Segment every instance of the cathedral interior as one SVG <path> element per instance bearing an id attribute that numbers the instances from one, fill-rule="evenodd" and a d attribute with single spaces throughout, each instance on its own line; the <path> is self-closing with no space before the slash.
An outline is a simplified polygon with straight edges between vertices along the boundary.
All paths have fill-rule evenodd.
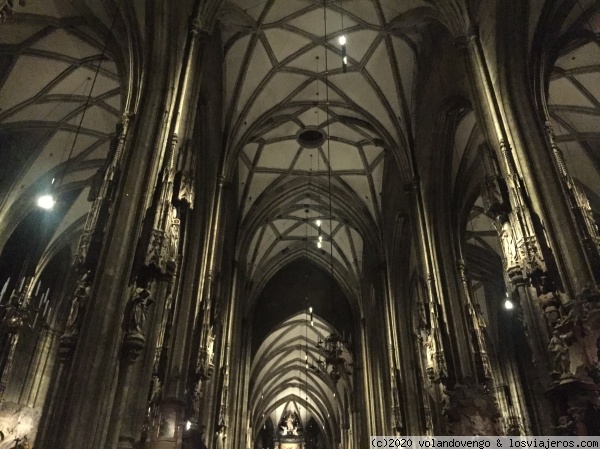
<path id="1" fill-rule="evenodd" d="M 0 0 L 0 448 L 71 449 L 365 449 L 372 435 L 600 435 L 600 3 L 592 0 L 37 0 Z"/>

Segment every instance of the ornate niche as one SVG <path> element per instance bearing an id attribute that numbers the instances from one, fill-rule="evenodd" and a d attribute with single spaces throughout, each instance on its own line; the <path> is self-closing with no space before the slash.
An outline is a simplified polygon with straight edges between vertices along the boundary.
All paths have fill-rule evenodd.
<path id="1" fill-rule="evenodd" d="M 304 428 L 301 422 L 299 414 L 294 410 L 288 408 L 286 411 L 284 411 L 278 425 L 277 432 L 277 436 L 276 449 L 305 449 L 305 435 Z"/>

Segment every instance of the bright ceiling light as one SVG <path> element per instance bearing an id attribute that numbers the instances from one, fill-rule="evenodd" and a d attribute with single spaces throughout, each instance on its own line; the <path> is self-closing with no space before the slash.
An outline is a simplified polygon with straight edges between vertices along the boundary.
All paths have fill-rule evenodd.
<path id="1" fill-rule="evenodd" d="M 56 202 L 53 196 L 49 194 L 45 194 L 38 197 L 37 202 L 38 207 L 49 210 L 53 208 L 56 203 Z"/>
<path id="2" fill-rule="evenodd" d="M 514 305 L 510 299 L 506 299 L 505 303 L 504 301 L 504 306 L 506 310 L 512 310 L 514 307 Z"/>
<path id="3" fill-rule="evenodd" d="M 322 247 L 322 243 L 320 241 L 317 243 L 317 247 L 320 249 Z"/>
<path id="4" fill-rule="evenodd" d="M 343 35 L 339 37 L 339 44 L 343 46 L 344 45 L 346 44 L 346 39 L 345 35 Z"/>
<path id="5" fill-rule="evenodd" d="M 319 228 L 321 225 L 321 220 L 316 220 L 316 224 Z"/>

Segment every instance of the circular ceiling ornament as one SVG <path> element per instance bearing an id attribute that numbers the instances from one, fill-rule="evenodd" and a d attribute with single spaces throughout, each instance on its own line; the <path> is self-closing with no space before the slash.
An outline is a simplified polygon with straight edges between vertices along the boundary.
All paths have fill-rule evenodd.
<path id="1" fill-rule="evenodd" d="M 321 146 L 326 140 L 326 136 L 323 130 L 319 128 L 315 127 L 308 127 L 303 129 L 296 135 L 296 139 L 299 144 L 306 148 L 316 148 Z"/>

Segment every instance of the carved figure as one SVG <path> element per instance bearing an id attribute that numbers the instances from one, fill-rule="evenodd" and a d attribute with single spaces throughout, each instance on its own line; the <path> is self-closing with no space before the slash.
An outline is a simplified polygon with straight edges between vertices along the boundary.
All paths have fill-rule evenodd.
<path id="1" fill-rule="evenodd" d="M 435 337 L 433 331 L 429 331 L 427 335 L 425 344 L 426 358 L 426 371 L 430 380 L 435 380 L 436 376 L 436 350 Z"/>
<path id="2" fill-rule="evenodd" d="M 292 414 L 290 413 L 287 418 L 286 421 L 286 426 L 288 433 L 293 431 L 294 429 L 294 420 Z"/>
<path id="3" fill-rule="evenodd" d="M 570 358 L 568 345 L 566 344 L 565 339 L 556 329 L 549 343 L 548 350 L 553 354 L 554 372 L 562 377 L 570 374 Z"/>
<path id="4" fill-rule="evenodd" d="M 207 362 L 208 366 L 210 366 L 214 365 L 214 345 L 215 337 L 213 333 L 213 329 L 211 325 L 207 338 Z"/>
<path id="5" fill-rule="evenodd" d="M 514 237 L 513 231 L 510 222 L 505 222 L 502 226 L 500 233 L 500 238 L 501 240 L 503 253 L 505 257 L 506 269 L 509 269 L 519 264 L 517 247 Z"/>
<path id="6" fill-rule="evenodd" d="M 150 400 L 150 404 L 156 404 L 159 402 L 162 389 L 160 378 L 157 376 L 153 376 L 152 378 L 152 382 Z"/>
<path id="7" fill-rule="evenodd" d="M 538 294 L 538 298 L 549 325 L 553 327 L 556 324 L 560 317 L 559 306 L 560 308 L 560 298 L 556 291 L 554 284 L 547 276 L 541 276 L 537 286 Z"/>
<path id="8" fill-rule="evenodd" d="M 85 305 L 86 301 L 89 296 L 90 288 L 90 280 L 91 272 L 87 271 L 81 278 L 77 284 L 72 301 L 70 310 L 65 329 L 65 334 L 74 334 L 78 333 L 81 324 L 82 316 L 82 310 Z"/>
<path id="9" fill-rule="evenodd" d="M 147 308 L 154 302 L 150 293 L 147 289 L 137 287 L 132 297 L 128 302 L 125 311 L 123 325 L 123 330 L 129 334 L 143 334 L 143 331 L 147 315 Z"/>

